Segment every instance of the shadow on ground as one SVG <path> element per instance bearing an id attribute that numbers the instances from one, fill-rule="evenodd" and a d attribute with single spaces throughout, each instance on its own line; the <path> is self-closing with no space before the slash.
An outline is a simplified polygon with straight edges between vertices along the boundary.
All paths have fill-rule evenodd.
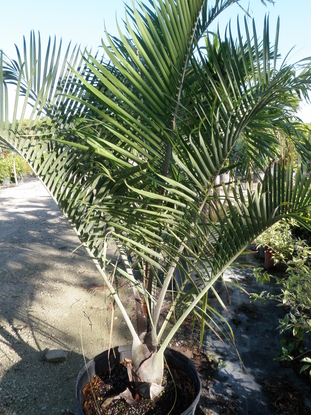
<path id="1" fill-rule="evenodd" d="M 110 328 L 112 316 L 112 302 L 106 289 L 89 291 L 90 286 L 101 286 L 104 282 L 86 253 L 80 246 L 79 240 L 51 198 L 38 180 L 31 178 L 19 185 L 0 189 L 0 397 L 0 414 L 14 414 L 18 415 L 41 414 L 58 415 L 62 413 L 76 413 L 76 406 L 74 398 L 74 383 L 79 370 L 84 363 L 84 355 L 87 360 L 108 348 Z M 118 310 L 114 314 L 114 345 L 130 343 L 130 336 Z M 62 349 L 68 354 L 65 362 L 57 364 L 43 361 L 46 349 Z"/>

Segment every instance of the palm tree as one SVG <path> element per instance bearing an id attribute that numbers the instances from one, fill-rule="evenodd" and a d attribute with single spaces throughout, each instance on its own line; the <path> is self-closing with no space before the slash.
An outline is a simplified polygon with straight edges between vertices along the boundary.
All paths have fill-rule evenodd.
<path id="1" fill-rule="evenodd" d="M 298 74 L 296 65 L 278 64 L 278 27 L 275 44 L 270 46 L 268 20 L 266 20 L 262 40 L 258 40 L 254 22 L 251 33 L 245 22 L 245 40 L 238 25 L 238 40 L 234 42 L 230 29 L 216 52 L 207 37 L 205 51 L 200 42 L 213 20 L 237 0 L 215 0 L 213 7 L 205 0 L 178 1 L 161 0 L 126 9 L 127 34 L 116 38 L 107 35 L 106 43 L 102 43 L 104 56 L 99 59 L 84 51 L 82 61 L 78 51 L 66 52 L 64 63 L 60 63 L 60 49 L 49 44 L 45 61 L 41 61 L 41 47 L 32 34 L 29 57 L 24 43 L 23 60 L 19 52 L 17 61 L 10 61 L 2 54 L 0 65 L 1 139 L 14 147 L 31 165 L 72 225 L 98 268 L 122 313 L 133 338 L 133 374 L 141 380 L 151 384 L 151 397 L 159 392 L 163 371 L 163 354 L 170 341 L 189 313 L 197 310 L 202 317 L 202 332 L 211 312 L 206 298 L 211 289 L 222 302 L 213 285 L 252 240 L 283 217 L 293 217 L 307 227 L 303 212 L 309 208 L 311 199 L 310 180 L 305 162 L 310 156 L 310 144 L 295 114 L 297 102 L 309 92 L 311 71 L 308 61 L 301 63 L 302 69 Z M 225 186 L 223 201 L 219 199 L 212 184 L 222 171 L 238 167 L 241 175 L 246 175 L 250 163 L 265 174 L 260 190 L 245 192 L 237 181 L 229 194 Z M 112 279 L 118 273 L 131 282 L 137 306 L 137 328 L 132 324 Z M 18 119 L 15 106 L 12 124 L 8 124 L 6 91 L 9 81 L 17 85 L 17 97 L 23 95 L 25 104 Z M 291 159 L 279 158 L 281 148 L 277 131 L 293 142 L 301 160 L 293 182 L 293 163 Z M 159 327 L 159 318 L 164 299 L 175 278 L 176 298 L 163 325 Z M 113 239 L 117 244 L 123 266 L 114 265 L 110 276 L 107 272 L 107 246 Z M 20 127 L 27 103 L 31 103 L 33 109 L 22 132 Z M 178 319 L 168 331 L 167 324 L 177 306 L 179 313 Z M 215 222 L 209 219 L 207 207 L 217 205 Z M 133 271 L 138 265 L 143 282 Z"/>

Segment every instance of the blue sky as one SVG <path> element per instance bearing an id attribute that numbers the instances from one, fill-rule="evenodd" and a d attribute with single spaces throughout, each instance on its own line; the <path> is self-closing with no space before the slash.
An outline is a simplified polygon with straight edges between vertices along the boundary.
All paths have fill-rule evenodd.
<path id="1" fill-rule="evenodd" d="M 58 39 L 62 38 L 63 44 L 67 45 L 71 40 L 73 44 L 91 47 L 95 51 L 99 45 L 104 34 L 104 21 L 109 33 L 117 35 L 116 22 L 116 14 L 120 23 L 124 15 L 124 3 L 132 4 L 131 0 L 14 0 L 0 0 L 1 19 L 0 30 L 0 48 L 10 57 L 15 57 L 14 43 L 21 47 L 23 34 L 28 41 L 30 30 L 39 31 L 44 45 L 48 38 L 55 35 Z M 273 38 L 278 15 L 281 19 L 280 50 L 283 58 L 291 48 L 295 46 L 290 58 L 292 62 L 311 55 L 311 0 L 276 0 L 274 7 L 271 3 L 265 8 L 259 0 L 242 0 L 241 4 L 250 11 L 251 15 L 255 18 L 258 34 L 262 31 L 263 20 L 266 13 L 270 14 L 270 27 Z M 243 18 L 243 11 L 236 5 L 229 8 L 214 25 L 214 30 L 219 23 L 221 33 L 231 18 L 233 28 L 238 14 Z M 306 122 L 311 122 L 311 106 L 303 109 L 301 115 Z"/>

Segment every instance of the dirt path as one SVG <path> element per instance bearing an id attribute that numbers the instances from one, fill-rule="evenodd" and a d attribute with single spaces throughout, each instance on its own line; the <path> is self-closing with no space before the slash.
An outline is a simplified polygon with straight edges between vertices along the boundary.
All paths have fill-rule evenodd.
<path id="1" fill-rule="evenodd" d="M 76 413 L 76 406 L 74 396 L 74 387 L 76 376 L 84 361 L 83 355 L 88 359 L 108 348 L 111 316 L 111 311 L 105 312 L 107 303 L 110 304 L 107 291 L 88 291 L 87 287 L 104 284 L 96 269 L 82 248 L 74 252 L 79 246 L 79 240 L 38 179 L 30 178 L 17 187 L 0 188 L 0 414 L 20 415 L 41 414 L 58 415 L 64 413 Z M 130 343 L 130 337 L 117 309 L 114 319 L 114 345 Z M 61 349 L 67 352 L 67 360 L 62 363 L 50 363 L 43 360 L 46 349 Z"/>

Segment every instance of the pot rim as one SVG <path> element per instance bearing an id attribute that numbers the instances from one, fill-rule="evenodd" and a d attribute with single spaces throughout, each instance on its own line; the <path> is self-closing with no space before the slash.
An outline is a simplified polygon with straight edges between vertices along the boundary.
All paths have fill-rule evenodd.
<path id="1" fill-rule="evenodd" d="M 176 366 L 181 370 L 188 375 L 195 385 L 196 389 L 196 396 L 192 403 L 181 415 L 187 415 L 194 414 L 195 410 L 200 398 L 202 387 L 201 381 L 199 375 L 195 366 L 191 359 L 180 352 L 173 349 L 167 348 L 164 353 L 165 359 L 171 361 L 170 365 Z M 92 379 L 95 374 L 100 372 L 99 366 L 103 359 L 107 360 L 108 350 L 105 351 L 96 356 L 84 365 L 79 372 L 77 378 L 75 388 L 75 395 L 78 408 L 78 415 L 84 415 L 82 408 L 83 402 L 83 395 L 82 390 L 87 383 Z M 126 358 L 131 358 L 132 344 L 128 344 L 126 345 L 116 346 L 110 350 L 110 359 L 112 366 Z"/>

